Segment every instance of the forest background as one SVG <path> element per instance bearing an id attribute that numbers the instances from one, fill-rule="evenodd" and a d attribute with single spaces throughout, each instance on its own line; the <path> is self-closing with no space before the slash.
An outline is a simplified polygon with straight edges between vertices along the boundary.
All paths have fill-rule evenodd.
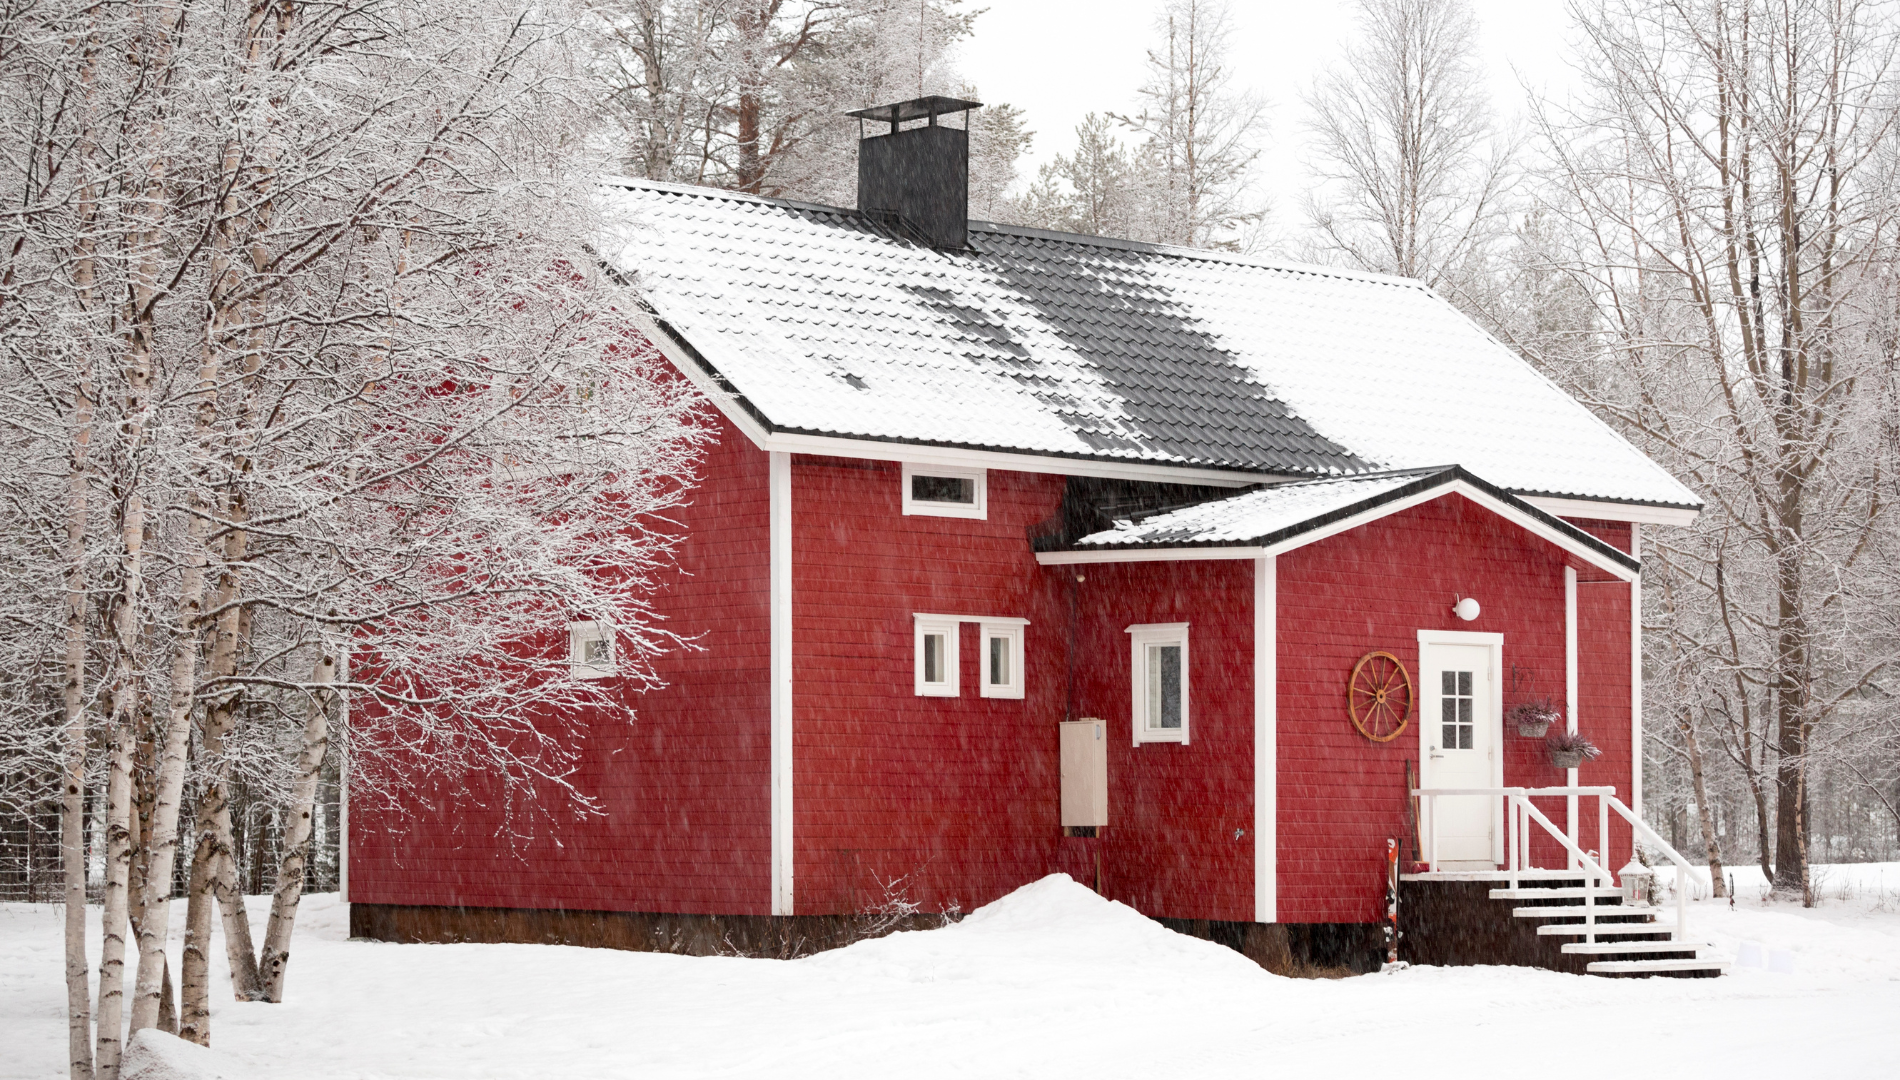
<path id="1" fill-rule="evenodd" d="M 612 629 L 611 649 L 632 678 L 672 640 L 640 599 L 675 543 L 663 514 L 689 493 L 704 407 L 639 344 L 623 296 L 593 260 L 592 178 L 614 172 L 847 206 L 854 202 L 856 124 L 845 111 L 934 92 L 984 100 L 958 63 L 981 44 L 982 11 L 956 0 L 594 0 L 534 5 L 146 1 L 15 5 L 1 10 L 0 453 L 0 830 L 0 897 L 105 903 L 110 933 L 90 1005 L 83 947 L 72 963 L 74 1075 L 114 1075 L 120 1015 L 204 1041 L 210 920 L 221 917 L 239 992 L 278 999 L 300 890 L 335 888 L 345 773 L 357 799 L 389 796 L 382 756 L 502 775 L 511 790 L 564 781 L 569 733 L 533 721 L 597 697 L 561 672 L 568 643 L 545 632 L 580 613 Z M 1063 152 L 1034 157 L 1037 117 L 991 100 L 972 119 L 972 217 L 1400 274 L 1427 281 L 1704 496 L 1694 527 L 1645 529 L 1645 813 L 1678 848 L 1760 867 L 1780 898 L 1812 903 L 1811 863 L 1895 858 L 1900 842 L 1900 517 L 1900 284 L 1894 263 L 1900 194 L 1900 13 L 1889 2 L 1578 0 L 1566 9 L 1576 66 L 1560 94 L 1525 89 L 1507 101 L 1478 62 L 1476 14 L 1466 0 L 1360 0 L 1346 52 L 1271 114 L 1298 127 L 1301 184 L 1262 184 L 1265 162 L 1287 140 L 1236 60 L 1234 15 L 1220 2 L 1164 0 L 1139 55 L 1048 59 L 1141 70 L 1137 93 L 1084 116 Z M 165 906 L 176 896 L 190 907 L 184 972 L 163 970 Z M 258 947 L 234 897 L 269 890 L 278 901 Z M 485 692 L 448 701 L 438 689 L 474 670 Z"/>

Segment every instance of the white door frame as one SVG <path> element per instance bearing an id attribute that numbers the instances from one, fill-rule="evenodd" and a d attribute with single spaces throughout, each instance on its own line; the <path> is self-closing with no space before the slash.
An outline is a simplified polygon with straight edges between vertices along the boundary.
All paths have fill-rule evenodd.
<path id="1" fill-rule="evenodd" d="M 1487 647 L 1490 653 L 1490 676 L 1489 693 L 1492 736 L 1491 787 L 1503 787 L 1502 649 L 1504 638 L 1502 633 L 1422 629 L 1416 632 L 1418 641 L 1416 698 L 1420 784 L 1425 785 L 1423 773 L 1429 758 L 1428 726 L 1425 715 L 1425 704 L 1430 695 L 1424 683 L 1425 673 L 1424 657 L 1427 647 L 1435 645 L 1458 645 Z M 1492 802 L 1493 863 L 1501 865 L 1504 860 L 1502 798 Z M 1428 826 L 1422 819 L 1419 825 L 1422 830 Z"/>

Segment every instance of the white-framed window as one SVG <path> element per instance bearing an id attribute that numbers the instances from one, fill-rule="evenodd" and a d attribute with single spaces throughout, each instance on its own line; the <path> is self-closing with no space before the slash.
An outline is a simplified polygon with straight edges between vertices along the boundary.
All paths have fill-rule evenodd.
<path id="1" fill-rule="evenodd" d="M 915 693 L 919 696 L 955 697 L 959 695 L 959 670 L 958 647 L 960 622 L 953 616 L 917 614 L 914 618 L 914 649 Z"/>
<path id="2" fill-rule="evenodd" d="M 1131 640 L 1132 710 L 1133 741 L 1137 745 L 1146 742 L 1189 742 L 1190 712 L 1188 623 L 1134 624 L 1126 628 Z"/>
<path id="3" fill-rule="evenodd" d="M 981 696 L 991 698 L 1024 698 L 1024 635 L 1027 619 L 985 619 L 980 621 L 981 675 Z"/>
<path id="4" fill-rule="evenodd" d="M 911 464 L 907 462 L 902 465 L 902 514 L 987 519 L 986 469 Z"/>
<path id="5" fill-rule="evenodd" d="M 570 642 L 570 662 L 572 675 L 580 679 L 600 679 L 614 676 L 617 672 L 613 652 L 613 635 L 611 627 L 606 623 L 590 621 L 577 621 L 569 624 Z"/>

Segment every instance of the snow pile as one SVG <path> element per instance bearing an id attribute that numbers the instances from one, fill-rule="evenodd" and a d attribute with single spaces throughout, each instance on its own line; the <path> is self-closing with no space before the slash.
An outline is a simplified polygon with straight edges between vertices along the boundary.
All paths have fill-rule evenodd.
<path id="1" fill-rule="evenodd" d="M 127 1046 L 121 1065 L 120 1080 L 241 1080 L 250 1074 L 248 1070 L 215 1051 L 153 1029 L 145 1029 L 137 1032 Z"/>
<path id="2" fill-rule="evenodd" d="M 1176 933 L 1122 903 L 1107 900 L 1060 872 L 1024 886 L 942 929 L 898 933 L 807 958 L 803 963 L 834 970 L 904 970 L 942 977 L 952 971 L 993 972 L 1007 967 L 1052 969 L 1145 970 L 1152 979 L 1259 979 L 1272 977 L 1230 948 Z"/>

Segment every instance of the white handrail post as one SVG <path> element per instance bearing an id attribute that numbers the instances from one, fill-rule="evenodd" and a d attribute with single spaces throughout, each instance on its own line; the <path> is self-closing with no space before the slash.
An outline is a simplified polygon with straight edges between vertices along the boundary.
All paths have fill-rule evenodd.
<path id="1" fill-rule="evenodd" d="M 1568 857 L 1567 869 L 1581 869 L 1581 864 L 1574 854 L 1574 849 L 1578 848 L 1578 798 L 1574 791 L 1566 797 L 1566 821 L 1565 834 L 1573 851 Z M 1567 786 L 1574 788 L 1576 781 L 1572 780 Z"/>
<path id="2" fill-rule="evenodd" d="M 1505 794 L 1505 808 L 1508 820 L 1509 849 L 1507 853 L 1510 876 L 1510 888 L 1514 891 L 1519 888 L 1519 841 L 1516 796 Z"/>
<path id="3" fill-rule="evenodd" d="M 1429 831 L 1429 864 L 1431 872 L 1438 873 L 1439 863 L 1437 847 L 1438 833 L 1438 824 L 1436 810 L 1436 795 L 1432 794 L 1427 797 L 1427 810 L 1430 820 Z"/>
<path id="4" fill-rule="evenodd" d="M 1607 870 L 1611 859 L 1608 848 L 1609 838 L 1608 812 L 1607 796 L 1599 794 L 1598 798 L 1599 838 L 1599 850 L 1603 868 Z M 1606 881 L 1602 883 L 1607 887 L 1612 882 Z"/>

